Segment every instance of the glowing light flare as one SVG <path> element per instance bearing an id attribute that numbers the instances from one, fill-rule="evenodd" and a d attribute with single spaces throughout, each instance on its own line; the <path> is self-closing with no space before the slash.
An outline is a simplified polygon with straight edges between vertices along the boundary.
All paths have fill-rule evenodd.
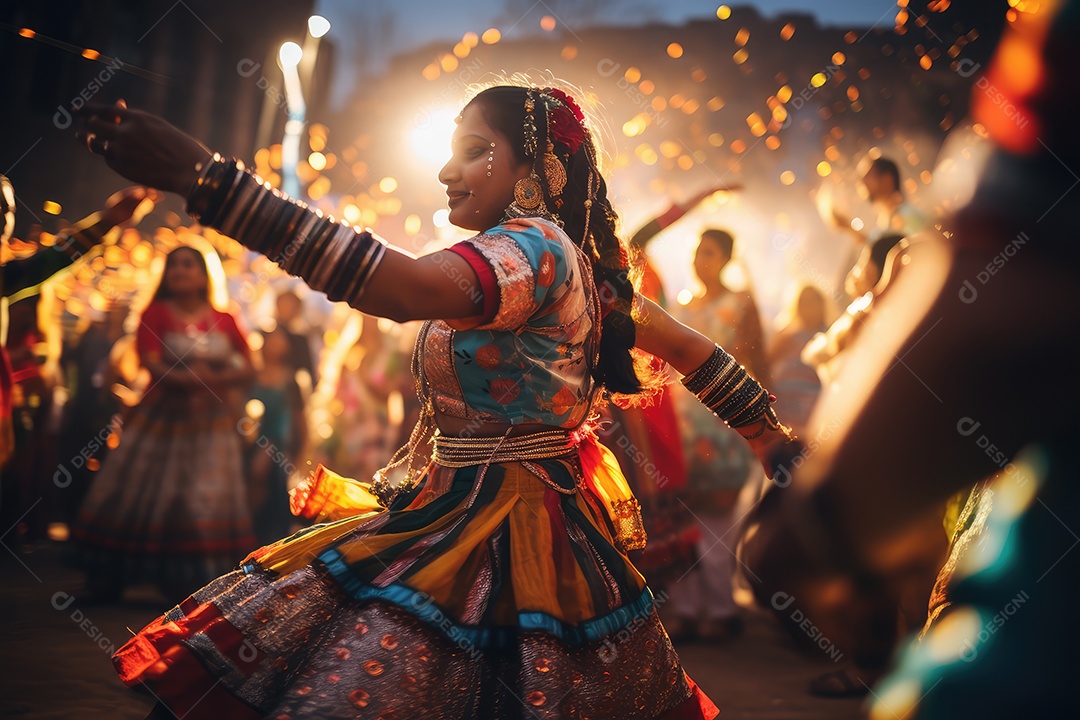
<path id="1" fill-rule="evenodd" d="M 1014 96 L 1026 96 L 1034 93 L 1043 82 L 1044 68 L 1040 60 L 1038 47 L 1010 32 L 999 44 L 995 66 L 995 84 Z"/>
<path id="2" fill-rule="evenodd" d="M 727 20 L 731 15 L 731 9 L 726 5 L 722 5 L 717 8 L 716 14 L 719 20 Z"/>
<path id="3" fill-rule="evenodd" d="M 318 15 L 311 15 L 308 20 L 308 30 L 312 37 L 317 39 L 322 37 L 328 33 L 331 28 L 331 23 L 325 17 Z"/>
<path id="4" fill-rule="evenodd" d="M 639 159 L 642 162 L 647 165 L 653 165 L 657 162 L 659 158 L 655 150 L 649 145 L 644 143 L 639 145 L 635 149 L 635 154 Z"/>
<path id="5" fill-rule="evenodd" d="M 647 128 L 649 124 L 649 119 L 647 115 L 643 114 L 638 114 L 622 125 L 622 132 L 628 137 L 636 137 L 642 134 Z"/>
<path id="6" fill-rule="evenodd" d="M 42 208 L 43 212 L 52 215 L 59 215 L 62 211 L 62 207 L 58 202 L 47 200 L 43 203 Z"/>
<path id="7" fill-rule="evenodd" d="M 302 58 L 303 54 L 302 48 L 296 43 L 291 41 L 287 41 L 280 46 L 279 53 L 279 59 L 283 66 L 288 67 L 294 67 L 298 65 Z"/>
<path id="8" fill-rule="evenodd" d="M 641 78 L 641 72 L 639 68 L 632 66 L 627 68 L 624 74 L 624 78 L 631 83 L 637 83 Z"/>
<path id="9" fill-rule="evenodd" d="M 822 71 L 814 74 L 811 78 L 810 83 L 813 87 L 818 88 L 822 87 L 826 83 L 828 79 L 826 75 Z"/>
<path id="10" fill-rule="evenodd" d="M 677 297 L 677 301 L 680 305 L 685 306 L 689 304 L 693 300 L 694 296 L 693 292 L 689 289 L 684 288 L 678 293 Z"/>
<path id="11" fill-rule="evenodd" d="M 444 54 L 440 60 L 440 66 L 443 71 L 448 73 L 456 70 L 459 64 L 458 58 L 452 54 Z"/>
<path id="12" fill-rule="evenodd" d="M 418 117 L 416 125 L 409 134 L 409 143 L 416 155 L 428 162 L 431 167 L 442 167 L 451 155 L 450 145 L 456 125 L 455 120 L 458 113 L 453 109 L 444 107 L 422 115 Z"/>
<path id="13" fill-rule="evenodd" d="M 482 33 L 481 39 L 484 44 L 492 45 L 498 43 L 502 37 L 500 31 L 495 28 L 490 28 Z"/>
<path id="14" fill-rule="evenodd" d="M 313 200 L 317 201 L 324 197 L 329 191 L 331 187 L 331 180 L 325 176 L 320 176 L 308 187 L 307 192 L 308 196 Z"/>
<path id="15" fill-rule="evenodd" d="M 712 112 L 715 112 L 723 108 L 726 104 L 723 98 L 719 96 L 715 96 L 706 103 L 706 108 Z"/>
<path id="16" fill-rule="evenodd" d="M 477 47 L 479 40 L 479 36 L 475 32 L 469 31 L 464 34 L 461 42 L 467 46 L 471 48 Z"/>
<path id="17" fill-rule="evenodd" d="M 682 151 L 682 145 L 676 141 L 670 140 L 664 140 L 660 145 L 660 151 L 663 156 L 670 159 L 678 156 Z"/>
<path id="18" fill-rule="evenodd" d="M 422 221 L 419 215 L 411 214 L 404 219 L 404 231 L 410 236 L 416 235 L 420 230 L 422 226 Z"/>
<path id="19" fill-rule="evenodd" d="M 321 152 L 316 151 L 310 154 L 307 160 L 308 165 L 315 171 L 323 171 L 326 167 L 326 156 Z"/>
<path id="20" fill-rule="evenodd" d="M 745 46 L 748 41 L 750 35 L 750 31 L 746 28 L 741 28 L 737 33 L 734 41 L 737 46 L 741 47 Z"/>
<path id="21" fill-rule="evenodd" d="M 454 45 L 453 54 L 457 57 L 461 59 L 465 58 L 469 55 L 471 48 L 467 45 L 462 42 L 460 42 Z"/>
<path id="22" fill-rule="evenodd" d="M 556 25 L 556 19 L 550 15 L 546 15 L 541 18 L 540 23 L 541 28 L 545 31 L 551 31 L 555 29 Z"/>
<path id="23" fill-rule="evenodd" d="M 449 217 L 449 210 L 445 208 L 433 212 L 432 221 L 435 227 L 440 229 L 448 227 L 450 226 Z"/>
<path id="24" fill-rule="evenodd" d="M 677 59 L 683 57 L 684 51 L 682 45 L 676 42 L 673 42 L 668 45 L 666 51 L 670 58 Z"/>
<path id="25" fill-rule="evenodd" d="M 398 186 L 397 180 L 390 176 L 388 176 L 381 179 L 378 185 L 379 190 L 384 193 L 389 194 L 397 190 Z"/>
<path id="26" fill-rule="evenodd" d="M 794 24 L 789 22 L 782 27 L 780 34 L 782 40 L 787 41 L 791 39 L 795 32 L 795 28 Z"/>
<path id="27" fill-rule="evenodd" d="M 794 173 L 790 170 L 786 170 L 780 173 L 780 179 L 781 183 L 787 186 L 794 184 L 796 178 Z"/>
<path id="28" fill-rule="evenodd" d="M 89 60 L 96 60 L 100 57 L 100 53 L 98 51 L 88 48 L 82 51 L 81 56 Z"/>
<path id="29" fill-rule="evenodd" d="M 573 60 L 578 55 L 578 49 L 574 46 L 568 45 L 563 48 L 561 53 L 561 57 L 565 60 Z"/>
<path id="30" fill-rule="evenodd" d="M 652 81 L 648 80 L 642 80 L 638 87 L 641 92 L 645 95 L 649 95 L 653 93 L 655 89 L 655 85 Z"/>
<path id="31" fill-rule="evenodd" d="M 18 34 L 22 37 L 30 39 L 36 37 L 36 31 L 29 28 L 24 28 L 19 29 Z"/>
<path id="32" fill-rule="evenodd" d="M 362 213 L 360 208 L 356 205 L 352 203 L 348 203 L 344 208 L 342 212 L 343 217 L 350 225 L 356 225 L 361 218 Z"/>
<path id="33" fill-rule="evenodd" d="M 756 137 L 762 137 L 766 132 L 766 127 L 763 120 L 759 114 L 755 112 L 749 115 L 746 120 L 748 126 L 752 134 Z"/>
<path id="34" fill-rule="evenodd" d="M 748 57 L 748 52 L 745 48 L 741 48 L 735 52 L 732 57 L 733 61 L 736 65 L 742 65 L 747 61 Z"/>
<path id="35" fill-rule="evenodd" d="M 826 177 L 831 174 L 832 170 L 830 163 L 826 161 L 822 161 L 817 164 L 816 169 L 817 174 L 821 177 Z"/>

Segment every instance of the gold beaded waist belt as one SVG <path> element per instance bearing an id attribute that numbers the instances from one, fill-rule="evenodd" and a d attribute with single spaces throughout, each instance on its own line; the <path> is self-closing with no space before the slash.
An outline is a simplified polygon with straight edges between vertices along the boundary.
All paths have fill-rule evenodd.
<path id="1" fill-rule="evenodd" d="M 555 429 L 515 436 L 485 437 L 457 437 L 439 434 L 434 437 L 433 462 L 445 467 L 460 468 L 491 463 L 516 462 L 567 457 L 577 452 L 577 445 L 569 430 Z"/>

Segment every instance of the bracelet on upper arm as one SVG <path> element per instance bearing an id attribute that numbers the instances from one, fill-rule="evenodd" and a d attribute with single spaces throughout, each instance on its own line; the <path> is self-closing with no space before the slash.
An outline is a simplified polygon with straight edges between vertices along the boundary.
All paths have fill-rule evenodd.
<path id="1" fill-rule="evenodd" d="M 682 381 L 685 387 L 697 396 L 699 400 L 731 428 L 739 428 L 764 420 L 764 427 L 782 432 L 790 440 L 794 439 L 789 428 L 780 423 L 775 411 L 770 404 L 776 399 L 727 352 L 717 345 L 709 358 L 698 368 L 684 377 Z M 762 433 L 758 433 L 746 439 L 753 439 Z"/>
<path id="2" fill-rule="evenodd" d="M 272 188 L 256 176 L 246 171 L 242 162 L 215 154 L 202 170 L 187 197 L 187 208 L 190 215 L 200 223 L 215 229 L 269 258 L 290 274 L 304 278 L 313 289 L 325 292 L 331 300 L 354 303 L 359 300 L 368 281 L 385 254 L 386 244 L 368 231 L 360 231 L 340 223 Z"/>

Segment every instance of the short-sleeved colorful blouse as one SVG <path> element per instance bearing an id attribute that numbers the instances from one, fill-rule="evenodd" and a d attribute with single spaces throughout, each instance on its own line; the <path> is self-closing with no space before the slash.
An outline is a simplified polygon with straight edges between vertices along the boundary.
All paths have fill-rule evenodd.
<path id="1" fill-rule="evenodd" d="M 599 339 L 599 308 L 590 267 L 583 254 L 561 229 L 545 220 L 531 219 L 508 221 L 449 249 L 467 260 L 477 274 L 484 297 L 484 315 L 465 320 L 426 322 L 417 342 L 417 364 L 423 375 L 421 382 L 436 412 L 449 417 L 509 424 L 539 424 L 573 429 L 587 419 L 595 390 L 591 374 Z"/>

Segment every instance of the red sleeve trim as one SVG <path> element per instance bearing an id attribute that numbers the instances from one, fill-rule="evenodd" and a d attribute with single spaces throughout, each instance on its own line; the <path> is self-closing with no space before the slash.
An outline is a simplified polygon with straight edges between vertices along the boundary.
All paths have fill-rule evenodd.
<path id="1" fill-rule="evenodd" d="M 477 324 L 482 325 L 491 322 L 497 314 L 500 295 L 494 270 L 480 252 L 466 242 L 460 242 L 450 247 L 449 251 L 454 253 L 466 260 L 476 275 L 479 287 L 483 296 L 483 303 L 482 320 Z"/>

